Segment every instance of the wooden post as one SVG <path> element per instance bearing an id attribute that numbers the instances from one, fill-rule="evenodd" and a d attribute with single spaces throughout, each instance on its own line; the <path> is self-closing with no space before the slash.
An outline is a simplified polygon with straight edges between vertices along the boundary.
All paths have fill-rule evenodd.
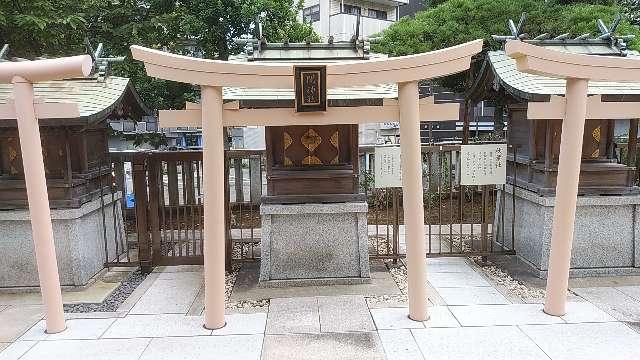
<path id="1" fill-rule="evenodd" d="M 429 318 L 428 309 L 426 254 L 426 246 L 424 232 L 424 213 L 422 175 L 422 165 L 420 135 L 418 82 L 398 83 L 398 91 L 400 115 L 401 151 L 404 215 L 404 219 L 406 235 L 409 309 L 409 317 L 416 321 L 425 321 Z"/>
<path id="2" fill-rule="evenodd" d="M 185 199 L 185 205 L 191 205 L 195 204 L 195 192 L 193 170 L 194 172 L 193 162 L 189 160 L 185 160 L 182 162 L 183 168 L 183 177 L 185 193 L 184 195 Z"/>
<path id="3" fill-rule="evenodd" d="M 168 188 L 169 206 L 175 206 L 179 205 L 178 175 L 177 166 L 177 160 L 167 160 L 167 168 Z"/>
<path id="4" fill-rule="evenodd" d="M 147 212 L 148 211 L 146 165 L 147 153 L 139 153 L 133 156 L 132 172 L 135 200 L 136 228 L 138 244 L 138 256 L 141 270 L 146 273 L 152 272 L 151 249 L 151 245 L 149 236 Z"/>
<path id="5" fill-rule="evenodd" d="M 628 166 L 636 166 L 637 153 L 638 139 L 638 119 L 631 119 L 630 121 L 628 145 Z"/>
<path id="6" fill-rule="evenodd" d="M 217 329 L 225 326 L 225 233 L 224 170 L 225 162 L 222 115 L 223 100 L 221 87 L 201 86 L 203 149 L 204 212 L 204 266 L 205 288 L 205 329 Z"/>
<path id="7" fill-rule="evenodd" d="M 238 157 L 234 159 L 234 174 L 235 202 L 240 203 L 244 202 L 244 195 L 243 188 L 244 184 L 243 173 L 242 165 L 243 159 Z"/>
<path id="8" fill-rule="evenodd" d="M 16 76 L 13 80 L 13 91 L 22 158 L 29 208 L 39 281 L 45 309 L 47 333 L 58 333 L 66 329 L 63 306 L 52 225 L 41 144 L 41 140 L 38 121 L 35 114 L 33 85 L 24 79 Z"/>
<path id="9" fill-rule="evenodd" d="M 627 165 L 632 167 L 636 167 L 636 169 L 630 177 L 628 184 L 630 186 L 634 185 L 637 179 L 638 173 L 637 165 L 638 129 L 638 119 L 631 119 L 629 123 L 629 128 L 627 150 Z"/>
<path id="10" fill-rule="evenodd" d="M 557 178 L 556 195 L 553 220 L 551 245 L 548 270 L 547 291 L 545 301 L 544 311 L 550 315 L 561 316 L 566 313 L 566 302 L 574 227 L 583 140 L 587 101 L 588 80 L 568 78 L 566 84 L 566 113 L 563 121 Z"/>
<path id="11" fill-rule="evenodd" d="M 161 198 L 160 193 L 160 179 L 161 173 L 158 159 L 150 156 L 148 163 L 148 177 L 149 199 L 149 229 L 151 236 L 151 242 L 152 250 L 151 254 L 152 266 L 157 264 L 161 255 L 161 239 L 159 219 L 160 219 L 160 209 L 159 202 Z"/>

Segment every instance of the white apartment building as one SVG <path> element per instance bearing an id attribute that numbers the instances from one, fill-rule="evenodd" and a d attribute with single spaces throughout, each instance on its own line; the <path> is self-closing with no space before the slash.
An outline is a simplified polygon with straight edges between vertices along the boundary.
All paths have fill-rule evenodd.
<path id="1" fill-rule="evenodd" d="M 360 15 L 360 35 L 366 37 L 380 32 L 399 19 L 399 7 L 409 3 L 409 0 L 371 0 L 367 1 L 349 0 L 304 0 L 304 8 L 299 15 L 300 20 L 311 24 L 317 33 L 326 41 L 329 36 L 333 36 L 335 41 L 349 41 L 354 34 L 358 15 Z"/>

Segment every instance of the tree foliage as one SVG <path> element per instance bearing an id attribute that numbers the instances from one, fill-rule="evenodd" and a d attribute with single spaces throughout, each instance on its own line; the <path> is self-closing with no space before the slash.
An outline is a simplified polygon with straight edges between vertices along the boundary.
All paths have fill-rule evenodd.
<path id="1" fill-rule="evenodd" d="M 566 5 L 551 1 L 547 2 L 536 0 L 448 0 L 437 6 L 418 13 L 412 18 L 404 18 L 383 31 L 380 41 L 372 46 L 374 51 L 396 56 L 412 54 L 443 48 L 480 38 L 485 40 L 485 47 L 496 49 L 500 45 L 491 38 L 492 34 L 509 35 L 506 23 L 509 18 L 517 22 L 521 13 L 526 12 L 525 32 L 535 36 L 546 32 L 555 35 L 569 33 L 574 36 L 590 33 L 595 36 L 598 32 L 595 21 L 600 18 L 606 23 L 610 23 L 623 10 L 617 5 L 596 5 L 581 3 Z M 617 30 L 618 34 L 640 34 L 637 28 L 631 25 L 628 20 L 623 20 Z M 631 49 L 640 49 L 638 40 L 630 42 Z"/>
<path id="2" fill-rule="evenodd" d="M 524 31 L 533 37 L 547 32 L 555 36 L 565 33 L 569 33 L 574 36 L 590 33 L 594 36 L 599 35 L 595 20 L 601 18 L 607 25 L 619 14 L 625 11 L 614 1 L 590 1 L 597 4 L 578 2 L 569 5 L 563 4 L 572 1 L 510 0 L 447 0 L 439 5 L 418 13 L 413 18 L 405 17 L 382 32 L 379 42 L 372 46 L 373 51 L 398 56 L 420 53 L 448 47 L 476 39 L 484 39 L 485 49 L 498 49 L 501 45 L 491 38 L 491 34 L 510 35 L 506 24 L 508 19 L 512 19 L 517 23 L 521 13 L 526 12 L 527 16 Z M 624 19 L 618 27 L 617 34 L 640 34 L 637 27 L 630 24 L 629 19 Z M 459 89 L 461 82 L 461 76 L 446 80 L 445 85 Z M 630 48 L 635 50 L 640 49 L 640 38 L 629 43 Z"/>
<path id="3" fill-rule="evenodd" d="M 257 16 L 261 16 L 265 36 L 268 41 L 281 41 L 285 36 L 292 41 L 319 40 L 310 25 L 297 22 L 297 11 L 302 4 L 297 0 L 86 0 L 79 1 L 67 0 L 0 0 L 0 42 L 10 43 L 12 56 L 24 57 L 77 55 L 86 51 L 83 41 L 86 36 L 95 44 L 103 42 L 108 55 L 118 56 L 127 55 L 127 61 L 114 67 L 114 74 L 132 78 L 136 88 L 147 105 L 156 109 L 183 107 L 185 101 L 197 97 L 196 89 L 189 85 L 148 78 L 141 64 L 132 60 L 128 48 L 135 44 L 180 53 L 197 53 L 206 58 L 225 59 L 241 50 L 232 39 L 251 33 Z"/>

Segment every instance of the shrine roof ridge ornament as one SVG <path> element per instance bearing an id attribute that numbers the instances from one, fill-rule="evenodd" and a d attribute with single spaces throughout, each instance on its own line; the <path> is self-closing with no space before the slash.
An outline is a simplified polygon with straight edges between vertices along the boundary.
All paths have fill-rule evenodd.
<path id="1" fill-rule="evenodd" d="M 293 62 L 284 64 L 226 61 L 194 58 L 133 45 L 131 51 L 134 59 L 144 62 L 148 75 L 159 78 L 186 83 L 213 86 L 233 86 L 253 88 L 293 88 Z M 468 69 L 472 56 L 482 51 L 483 40 L 479 39 L 455 46 L 426 53 L 390 58 L 386 58 L 361 61 L 351 61 L 327 63 L 327 88 L 406 82 L 448 75 Z"/>
<path id="2" fill-rule="evenodd" d="M 595 56 L 557 51 L 516 40 L 508 40 L 505 46 L 506 54 L 516 60 L 517 68 L 520 71 L 546 76 L 560 78 L 580 78 L 605 81 L 640 81 L 640 60 L 624 57 L 602 56 Z"/>

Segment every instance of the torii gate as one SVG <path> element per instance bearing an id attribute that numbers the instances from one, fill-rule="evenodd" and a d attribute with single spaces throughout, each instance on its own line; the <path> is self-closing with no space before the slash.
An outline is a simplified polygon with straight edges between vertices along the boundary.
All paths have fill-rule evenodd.
<path id="1" fill-rule="evenodd" d="M 201 85 L 201 105 L 199 109 L 194 105 L 183 111 L 160 112 L 160 126 L 202 126 L 203 140 L 204 222 L 205 328 L 216 329 L 224 326 L 225 294 L 225 272 L 224 171 L 223 126 L 264 125 L 268 126 L 306 124 L 350 124 L 399 120 L 401 141 L 403 186 L 407 248 L 409 315 L 412 320 L 421 321 L 428 320 L 427 304 L 424 220 L 419 120 L 452 120 L 451 113 L 458 117 L 457 104 L 434 105 L 432 99 L 419 101 L 418 81 L 448 75 L 469 69 L 471 57 L 482 50 L 482 39 L 463 44 L 432 52 L 395 58 L 333 63 L 326 64 L 326 88 L 331 88 L 392 83 L 398 83 L 398 101 L 384 101 L 383 106 L 329 107 L 326 112 L 296 113 L 293 108 L 279 109 L 240 109 L 237 103 L 223 104 L 222 86 L 260 88 L 293 89 L 294 71 L 292 64 L 261 64 L 200 59 L 177 55 L 137 46 L 131 46 L 133 58 L 144 62 L 148 75 L 158 78 Z"/>
<path id="2" fill-rule="evenodd" d="M 13 62 L 0 62 L 0 83 L 13 85 L 13 104 L 0 105 L 0 120 L 16 119 L 17 121 L 28 201 L 40 286 L 45 308 L 46 326 L 46 333 L 57 333 L 65 330 L 64 314 L 52 226 L 39 129 L 38 118 L 73 118 L 79 116 L 78 105 L 71 103 L 43 103 L 34 98 L 33 82 L 38 82 L 88 76 L 93 68 L 93 62 L 89 54 L 71 57 L 33 61 Z"/>
<path id="3" fill-rule="evenodd" d="M 582 55 L 552 50 L 515 40 L 509 40 L 505 47 L 506 53 L 516 60 L 518 71 L 566 79 L 565 99 L 553 97 L 549 103 L 529 104 L 529 113 L 535 118 L 563 118 L 559 159 L 551 245 L 548 270 L 547 291 L 544 310 L 548 315 L 563 316 L 566 311 L 566 302 L 575 216 L 585 120 L 587 118 L 604 118 L 611 119 L 640 117 L 640 106 L 628 103 L 603 103 L 599 96 L 588 97 L 588 84 L 590 80 L 609 81 L 640 81 L 640 61 L 628 58 Z"/>

